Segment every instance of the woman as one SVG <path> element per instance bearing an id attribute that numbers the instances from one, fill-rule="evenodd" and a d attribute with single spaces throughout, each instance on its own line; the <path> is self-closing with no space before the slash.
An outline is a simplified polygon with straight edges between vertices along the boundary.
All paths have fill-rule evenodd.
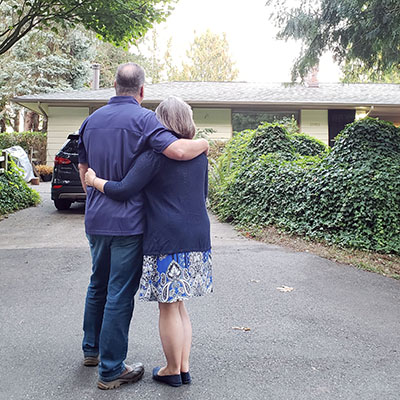
<path id="1" fill-rule="evenodd" d="M 120 182 L 108 181 L 98 178 L 93 170 L 89 169 L 85 177 L 86 184 L 94 187 L 115 200 L 123 201 L 143 190 L 146 207 L 146 229 L 144 235 L 144 257 L 139 299 L 159 302 L 159 325 L 160 337 L 167 362 L 167 366 L 153 368 L 153 379 L 174 386 L 190 383 L 189 363 L 192 335 L 191 323 L 183 300 L 195 296 L 201 296 L 212 291 L 212 271 L 210 233 L 210 225 L 205 203 L 208 185 L 207 173 L 208 165 L 205 153 L 190 161 L 175 161 L 150 150 L 140 155 L 124 179 Z M 192 139 L 195 133 L 195 127 L 190 106 L 180 99 L 172 96 L 162 102 L 156 110 L 156 115 L 166 128 L 174 132 L 178 137 Z"/>

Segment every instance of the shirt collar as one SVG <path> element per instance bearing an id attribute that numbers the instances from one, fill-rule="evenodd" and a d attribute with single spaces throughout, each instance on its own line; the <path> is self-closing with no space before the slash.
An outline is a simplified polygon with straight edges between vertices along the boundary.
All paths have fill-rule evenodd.
<path id="1" fill-rule="evenodd" d="M 139 105 L 138 101 L 135 98 L 131 96 L 114 96 L 109 100 L 108 104 L 127 103 L 129 103 Z"/>

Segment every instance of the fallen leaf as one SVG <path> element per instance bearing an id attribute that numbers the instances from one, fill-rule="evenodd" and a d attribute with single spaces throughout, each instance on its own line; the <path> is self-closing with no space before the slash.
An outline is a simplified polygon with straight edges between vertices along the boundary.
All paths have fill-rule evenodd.
<path id="1" fill-rule="evenodd" d="M 290 292 L 294 290 L 294 288 L 293 287 L 289 287 L 284 285 L 280 287 L 277 287 L 277 291 L 278 290 L 281 292 Z"/>
<path id="2" fill-rule="evenodd" d="M 252 330 L 248 327 L 238 327 L 236 326 L 231 328 L 234 330 L 248 331 Z"/>

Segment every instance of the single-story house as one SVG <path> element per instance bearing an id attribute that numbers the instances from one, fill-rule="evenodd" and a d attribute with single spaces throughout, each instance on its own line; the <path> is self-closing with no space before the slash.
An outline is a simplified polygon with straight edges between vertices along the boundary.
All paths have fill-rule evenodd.
<path id="1" fill-rule="evenodd" d="M 270 121 L 293 116 L 298 122 L 301 131 L 317 138 L 328 144 L 332 144 L 332 140 L 343 128 L 346 124 L 366 115 L 390 121 L 400 126 L 400 85 L 392 84 L 350 84 L 334 83 L 326 84 L 315 82 L 309 85 L 270 83 L 226 82 L 170 82 L 149 85 L 145 86 L 145 99 L 142 105 L 154 109 L 163 99 L 172 94 L 181 97 L 193 107 L 194 120 L 198 128 L 211 128 L 215 131 L 211 136 L 216 139 L 228 140 L 233 133 L 256 121 Z M 48 163 L 51 164 L 56 153 L 64 142 L 68 134 L 77 130 L 85 118 L 101 106 L 105 105 L 114 94 L 114 88 L 109 89 L 87 90 L 21 96 L 11 99 L 16 103 L 48 117 Z"/>

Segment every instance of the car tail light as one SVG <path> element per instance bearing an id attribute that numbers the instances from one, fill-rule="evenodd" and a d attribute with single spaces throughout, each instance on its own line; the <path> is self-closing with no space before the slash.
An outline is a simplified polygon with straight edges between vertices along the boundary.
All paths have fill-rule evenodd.
<path id="1" fill-rule="evenodd" d="M 62 188 L 62 185 L 53 185 L 53 189 L 58 189 Z"/>
<path id="2" fill-rule="evenodd" d="M 55 165 L 66 164 L 71 164 L 71 160 L 69 159 L 57 156 L 56 156 L 54 161 Z"/>

